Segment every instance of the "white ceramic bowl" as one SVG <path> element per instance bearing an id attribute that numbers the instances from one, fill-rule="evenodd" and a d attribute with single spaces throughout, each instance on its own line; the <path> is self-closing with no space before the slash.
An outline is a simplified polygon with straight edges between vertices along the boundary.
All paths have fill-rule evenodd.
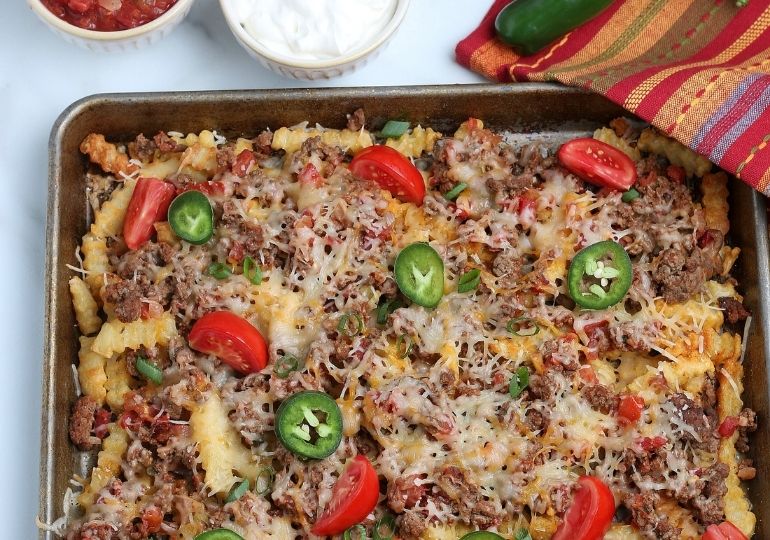
<path id="1" fill-rule="evenodd" d="M 82 29 L 57 17 L 52 13 L 38 0 L 27 0 L 31 9 L 50 29 L 68 42 L 90 50 L 110 52 L 116 52 L 136 49 L 157 42 L 171 32 L 187 15 L 195 0 L 180 0 L 166 12 L 159 17 L 145 24 L 132 29 L 116 31 L 98 31 Z"/>
<path id="2" fill-rule="evenodd" d="M 377 36 L 367 46 L 352 53 L 334 58 L 321 60 L 312 60 L 294 59 L 277 54 L 261 44 L 242 27 L 233 4 L 232 0 L 220 0 L 220 5 L 229 26 L 239 44 L 254 58 L 267 68 L 276 73 L 289 78 L 304 80 L 330 79 L 352 72 L 361 67 L 377 56 L 384 47 L 391 39 L 402 22 L 409 6 L 409 0 L 397 0 L 395 9 L 392 18 Z"/>

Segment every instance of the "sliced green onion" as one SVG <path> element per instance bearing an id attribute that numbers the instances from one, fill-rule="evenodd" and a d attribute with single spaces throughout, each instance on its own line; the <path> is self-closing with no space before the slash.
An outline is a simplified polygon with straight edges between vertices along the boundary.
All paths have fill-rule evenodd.
<path id="1" fill-rule="evenodd" d="M 458 283 L 458 293 L 464 293 L 469 292 L 475 290 L 479 286 L 480 282 L 480 271 L 478 268 L 474 268 L 460 277 Z"/>
<path id="2" fill-rule="evenodd" d="M 232 273 L 229 267 L 222 263 L 212 263 L 207 270 L 207 274 L 214 277 L 219 280 L 227 279 Z"/>
<path id="3" fill-rule="evenodd" d="M 411 337 L 408 334 L 404 333 L 399 335 L 396 342 L 396 352 L 399 358 L 404 358 L 408 357 L 411 352 L 413 348 L 413 342 Z"/>
<path id="4" fill-rule="evenodd" d="M 509 385 L 509 392 L 512 398 L 517 398 L 529 384 L 529 370 L 525 366 L 521 366 L 514 373 L 511 378 Z"/>
<path id="5" fill-rule="evenodd" d="M 528 530 L 524 528 L 521 528 L 516 531 L 514 536 L 514 540 L 532 540 L 532 538 Z"/>
<path id="6" fill-rule="evenodd" d="M 260 470 L 255 479 L 255 490 L 258 494 L 263 496 L 271 492 L 273 483 L 275 476 L 275 472 L 272 467 L 265 467 Z"/>
<path id="7" fill-rule="evenodd" d="M 256 263 L 250 256 L 246 256 L 243 261 L 243 274 L 252 284 L 257 285 L 261 284 L 262 280 L 262 272 L 260 267 Z"/>
<path id="8" fill-rule="evenodd" d="M 534 336 L 540 332 L 540 327 L 533 319 L 526 317 L 518 317 L 508 321 L 506 328 L 508 332 L 514 335 L 523 337 Z M 524 328 L 528 328 L 531 330 L 527 332 L 521 332 Z"/>
<path id="9" fill-rule="evenodd" d="M 367 537 L 367 532 L 365 526 L 358 524 L 351 527 L 344 532 L 343 536 L 343 540 L 365 540 Z"/>
<path id="10" fill-rule="evenodd" d="M 409 129 L 410 123 L 406 121 L 389 120 L 383 127 L 380 133 L 381 137 L 386 138 L 399 138 Z"/>
<path id="11" fill-rule="evenodd" d="M 281 356 L 277 359 L 273 368 L 273 372 L 280 378 L 284 379 L 288 377 L 290 373 L 297 370 L 299 365 L 299 360 L 293 355 L 290 354 Z"/>
<path id="12" fill-rule="evenodd" d="M 358 313 L 353 312 L 345 314 L 341 317 L 337 326 L 337 331 L 342 334 L 348 337 L 352 337 L 363 332 L 364 328 L 364 323 L 362 318 Z M 350 327 L 349 323 L 352 319 L 356 325 L 352 328 Z"/>
<path id="13" fill-rule="evenodd" d="M 377 520 L 373 532 L 373 540 L 391 540 L 395 535 L 396 528 L 394 516 L 386 513 Z"/>
<path id="14" fill-rule="evenodd" d="M 163 378 L 162 370 L 150 362 L 145 358 L 140 356 L 136 358 L 135 364 L 137 371 L 147 379 L 157 385 L 162 384 Z"/>
<path id="15" fill-rule="evenodd" d="M 230 503 L 235 501 L 242 497 L 246 492 L 249 488 L 249 479 L 244 479 L 241 483 L 233 487 L 227 497 L 225 501 L 226 503 Z"/>
<path id="16" fill-rule="evenodd" d="M 390 314 L 394 312 L 397 308 L 403 307 L 403 302 L 398 298 L 393 298 L 395 299 L 388 300 L 383 303 L 378 307 L 377 312 L 376 321 L 378 325 L 383 325 L 387 323 L 387 319 Z"/>
<path id="17" fill-rule="evenodd" d="M 444 194 L 444 198 L 451 201 L 453 201 L 469 186 L 465 183 L 461 182 L 456 185 L 448 192 Z"/>
<path id="18" fill-rule="evenodd" d="M 623 193 L 621 198 L 622 202 L 629 203 L 641 196 L 640 194 L 635 188 L 630 188 L 629 190 Z"/>

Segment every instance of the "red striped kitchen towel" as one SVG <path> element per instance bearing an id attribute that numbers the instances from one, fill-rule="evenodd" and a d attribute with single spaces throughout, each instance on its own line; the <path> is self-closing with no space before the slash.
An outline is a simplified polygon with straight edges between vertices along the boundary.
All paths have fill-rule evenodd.
<path id="1" fill-rule="evenodd" d="M 556 81 L 600 93 L 672 136 L 765 194 L 770 196 L 770 0 L 749 0 L 747 7 L 737 8 L 734 0 L 617 0 L 598 17 L 560 39 L 535 55 L 522 58 L 494 37 L 494 18 L 510 0 L 496 0 L 478 28 L 457 45 L 456 54 L 460 63 L 492 79 L 503 81 Z"/>

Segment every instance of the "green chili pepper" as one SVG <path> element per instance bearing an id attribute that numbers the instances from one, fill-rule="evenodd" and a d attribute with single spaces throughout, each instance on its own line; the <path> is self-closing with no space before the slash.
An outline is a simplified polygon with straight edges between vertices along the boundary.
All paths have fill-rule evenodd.
<path id="1" fill-rule="evenodd" d="M 444 198 L 450 201 L 454 201 L 468 186 L 465 182 L 460 182 L 451 189 L 451 190 L 444 194 Z"/>
<path id="2" fill-rule="evenodd" d="M 529 371 L 525 366 L 521 366 L 513 373 L 509 385 L 509 392 L 512 398 L 517 398 L 529 384 Z"/>
<path id="3" fill-rule="evenodd" d="M 197 245 L 206 243 L 213 234 L 213 210 L 207 197 L 199 191 L 191 190 L 178 195 L 172 202 L 168 211 L 168 221 L 175 234 L 184 240 Z"/>
<path id="4" fill-rule="evenodd" d="M 476 289 L 480 283 L 480 271 L 478 268 L 474 268 L 460 277 L 458 281 L 458 293 L 464 293 L 472 291 Z"/>
<path id="5" fill-rule="evenodd" d="M 428 243 L 418 242 L 409 245 L 399 252 L 396 258 L 394 267 L 395 279 L 398 286 L 402 293 L 414 303 L 427 308 L 435 308 L 443 297 L 444 279 L 444 265 L 440 256 Z"/>
<path id="6" fill-rule="evenodd" d="M 384 138 L 400 138 L 408 129 L 411 123 L 404 121 L 388 120 L 380 132 L 380 136 Z"/>
<path id="7" fill-rule="evenodd" d="M 604 309 L 620 302 L 628 291 L 631 285 L 633 273 L 631 260 L 621 245 L 611 240 L 607 240 L 590 245 L 578 252 L 571 262 L 568 274 L 568 285 L 570 295 L 575 302 L 583 308 L 597 310 Z"/>
<path id="8" fill-rule="evenodd" d="M 367 532 L 365 526 L 358 524 L 351 527 L 344 532 L 343 536 L 343 540 L 366 540 L 367 536 Z"/>
<path id="9" fill-rule="evenodd" d="M 528 530 L 523 528 L 520 528 L 515 532 L 514 536 L 514 540 L 532 540 L 532 538 Z"/>
<path id="10" fill-rule="evenodd" d="M 403 306 L 403 302 L 398 298 L 390 300 L 386 300 L 379 305 L 377 312 L 376 321 L 378 325 L 382 325 L 386 324 L 388 318 L 391 313 Z"/>
<path id="11" fill-rule="evenodd" d="M 536 335 L 540 332 L 540 327 L 533 319 L 526 317 L 518 317 L 507 321 L 506 330 L 510 333 L 517 336 L 524 337 Z M 528 329 L 527 332 L 523 330 Z"/>
<path id="12" fill-rule="evenodd" d="M 521 55 L 530 55 L 539 51 L 558 38 L 595 17 L 613 2 L 611 0 L 517 0 L 507 5 L 497 16 L 495 26 L 498 37 L 505 43 L 512 46 Z"/>
<path id="13" fill-rule="evenodd" d="M 226 503 L 230 503 L 235 501 L 239 499 L 248 491 L 249 487 L 249 483 L 248 479 L 244 479 L 241 483 L 233 487 L 226 499 Z"/>
<path id="14" fill-rule="evenodd" d="M 136 358 L 135 366 L 138 372 L 156 385 L 161 385 L 163 380 L 163 375 L 162 370 L 150 362 L 145 358 L 140 356 Z"/>
<path id="15" fill-rule="evenodd" d="M 274 365 L 273 370 L 276 376 L 283 379 L 287 378 L 291 372 L 296 371 L 299 365 L 299 360 L 294 356 L 289 354 L 281 356 L 277 359 Z"/>
<path id="16" fill-rule="evenodd" d="M 275 476 L 275 471 L 269 466 L 261 469 L 257 475 L 255 481 L 255 491 L 260 495 L 264 496 L 271 492 L 273 483 Z"/>
<path id="17" fill-rule="evenodd" d="M 276 414 L 276 434 L 281 443 L 290 451 L 302 457 L 313 459 L 322 459 L 334 453 L 341 441 L 342 435 L 342 415 L 336 402 L 328 395 L 322 392 L 314 391 L 304 391 L 292 395 L 282 403 Z"/>
<path id="18" fill-rule="evenodd" d="M 343 315 L 340 319 L 337 326 L 337 331 L 342 334 L 348 337 L 352 337 L 363 332 L 364 328 L 364 323 L 362 317 L 358 313 L 352 312 Z M 355 325 L 351 329 L 350 322 L 353 321 Z"/>
<path id="19" fill-rule="evenodd" d="M 389 514 L 385 514 L 377 520 L 373 532 L 373 540 L 391 540 L 395 535 L 396 527 L 394 515 Z"/>
<path id="20" fill-rule="evenodd" d="M 257 285 L 261 284 L 262 280 L 262 272 L 260 267 L 256 263 L 250 256 L 246 256 L 243 261 L 243 274 L 252 284 Z"/>
<path id="21" fill-rule="evenodd" d="M 503 537 L 495 533 L 488 531 L 476 531 L 467 534 L 462 537 L 461 540 L 505 540 Z"/>
<path id="22" fill-rule="evenodd" d="M 227 279 L 232 273 L 229 267 L 222 263 L 212 263 L 207 270 L 207 274 L 212 276 L 219 280 Z"/>
<path id="23" fill-rule="evenodd" d="M 228 529 L 221 528 L 204 532 L 196 536 L 194 540 L 244 540 L 241 536 L 234 532 Z"/>
<path id="24" fill-rule="evenodd" d="M 399 358 L 404 358 L 408 357 L 411 352 L 413 347 L 413 343 L 411 337 L 407 334 L 404 333 L 399 335 L 396 342 L 396 351 Z"/>
<path id="25" fill-rule="evenodd" d="M 630 188 L 629 190 L 623 193 L 621 198 L 622 202 L 629 203 L 636 199 L 640 197 L 640 193 L 634 188 Z"/>

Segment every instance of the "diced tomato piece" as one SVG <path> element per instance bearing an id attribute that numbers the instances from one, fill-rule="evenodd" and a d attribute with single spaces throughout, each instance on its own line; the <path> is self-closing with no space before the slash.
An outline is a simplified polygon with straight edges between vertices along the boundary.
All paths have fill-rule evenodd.
<path id="1" fill-rule="evenodd" d="M 625 425 L 632 424 L 638 421 L 644 408 L 644 401 L 640 396 L 632 395 L 624 395 L 621 396 L 618 408 L 618 415 L 620 423 Z"/>
<path id="2" fill-rule="evenodd" d="M 298 175 L 298 179 L 301 184 L 307 185 L 315 187 L 321 187 L 324 183 L 324 178 L 320 174 L 317 168 L 311 163 L 307 163 Z"/>
<path id="3" fill-rule="evenodd" d="M 106 437 L 108 433 L 107 425 L 112 421 L 112 416 L 110 412 L 104 408 L 100 408 L 95 412 L 94 419 L 94 425 L 93 429 L 94 435 L 102 439 Z"/>
<path id="4" fill-rule="evenodd" d="M 237 157 L 231 168 L 233 174 L 239 177 L 245 177 L 248 172 L 253 165 L 256 164 L 256 155 L 250 150 L 244 148 Z"/>
<path id="5" fill-rule="evenodd" d="M 654 437 L 646 437 L 642 438 L 639 442 L 640 447 L 644 450 L 648 452 L 662 447 L 667 443 L 667 438 L 662 436 L 656 436 Z"/>
<path id="6" fill-rule="evenodd" d="M 666 174 L 668 178 L 678 183 L 684 183 L 686 176 L 685 170 L 682 167 L 674 165 L 669 165 L 666 170 Z"/>
<path id="7" fill-rule="evenodd" d="M 718 427 L 718 432 L 721 438 L 726 438 L 731 437 L 735 432 L 740 425 L 739 418 L 735 416 L 727 416 Z"/>
<path id="8" fill-rule="evenodd" d="M 592 366 L 587 365 L 579 367 L 578 374 L 582 380 L 590 384 L 597 384 L 599 381 L 595 371 Z"/>
<path id="9" fill-rule="evenodd" d="M 702 540 L 748 540 L 746 536 L 734 525 L 729 520 L 716 525 L 711 525 L 707 527 L 706 532 L 702 535 Z"/>
<path id="10" fill-rule="evenodd" d="M 163 520 L 163 515 L 158 507 L 154 506 L 148 506 L 142 513 L 141 519 L 144 530 L 147 533 L 154 533 L 160 531 Z"/>
<path id="11" fill-rule="evenodd" d="M 177 195 L 178 195 L 187 191 L 199 191 L 208 196 L 219 196 L 224 194 L 225 188 L 223 182 L 213 181 L 203 181 L 205 182 L 189 183 L 177 190 Z"/>

